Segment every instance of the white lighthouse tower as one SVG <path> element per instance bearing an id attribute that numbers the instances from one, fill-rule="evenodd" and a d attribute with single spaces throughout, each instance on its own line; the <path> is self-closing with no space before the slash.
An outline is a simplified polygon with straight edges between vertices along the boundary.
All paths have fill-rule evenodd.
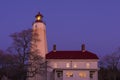
<path id="1" fill-rule="evenodd" d="M 43 17 L 41 13 L 40 15 L 40 11 L 35 17 L 36 19 L 34 23 L 33 24 L 33 33 L 36 33 L 37 35 L 37 39 L 40 41 L 36 41 L 34 44 L 37 46 L 35 47 L 38 51 L 38 55 L 39 55 L 45 59 L 45 56 L 47 52 L 48 54 L 47 46 L 46 33 L 46 27 L 42 19 Z M 33 36 L 34 36 L 34 35 L 33 34 Z"/>
<path id="2" fill-rule="evenodd" d="M 35 22 L 34 22 L 32 27 L 33 31 L 32 40 L 37 40 L 35 41 L 31 41 L 32 45 L 31 43 L 31 51 L 33 51 L 37 50 L 38 51 L 31 54 L 37 54 L 38 56 L 44 58 L 42 59 L 44 63 L 45 59 L 45 56 L 48 52 L 47 47 L 46 32 L 46 28 L 44 23 L 42 19 L 43 18 L 42 14 L 38 13 L 35 17 L 36 18 Z M 26 75 L 31 76 L 32 74 L 32 77 L 28 77 L 27 80 L 45 80 L 45 74 L 41 75 L 40 72 L 41 69 L 43 70 L 44 70 L 46 69 L 42 68 L 40 68 L 39 64 L 40 65 L 39 61 L 35 61 L 30 59 L 29 61 L 31 64 L 28 68 L 28 74 Z"/>

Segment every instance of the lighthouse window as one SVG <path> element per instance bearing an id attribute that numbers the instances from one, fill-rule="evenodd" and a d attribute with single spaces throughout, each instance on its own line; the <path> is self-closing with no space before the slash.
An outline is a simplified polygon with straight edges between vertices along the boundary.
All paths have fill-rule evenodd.
<path id="1" fill-rule="evenodd" d="M 37 25 L 35 25 L 35 28 L 37 28 Z"/>

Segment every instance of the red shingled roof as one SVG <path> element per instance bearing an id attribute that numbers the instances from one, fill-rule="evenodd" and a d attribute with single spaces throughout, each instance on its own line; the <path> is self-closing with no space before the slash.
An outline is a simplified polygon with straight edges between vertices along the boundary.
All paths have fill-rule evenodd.
<path id="1" fill-rule="evenodd" d="M 46 56 L 46 59 L 98 59 L 97 55 L 88 51 L 83 52 L 81 51 L 58 51 L 54 52 L 53 51 L 49 52 Z"/>

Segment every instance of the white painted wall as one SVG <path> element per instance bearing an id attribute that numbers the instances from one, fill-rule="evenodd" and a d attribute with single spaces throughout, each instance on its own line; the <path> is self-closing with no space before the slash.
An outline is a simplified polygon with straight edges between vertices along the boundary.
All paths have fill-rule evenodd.
<path id="1" fill-rule="evenodd" d="M 40 22 L 35 22 L 33 25 L 33 31 L 37 33 L 38 35 L 38 39 L 41 40 L 35 43 L 37 46 L 38 51 L 39 49 L 39 55 L 43 57 L 44 59 L 47 52 L 48 54 L 47 45 L 46 32 L 46 28 L 44 23 Z"/>
<path id="2" fill-rule="evenodd" d="M 33 45 L 35 45 L 36 47 L 33 47 L 31 48 L 31 52 L 33 50 L 33 51 L 37 49 L 38 50 L 38 53 L 37 54 L 44 58 L 45 61 L 45 55 L 46 55 L 46 53 L 48 53 L 48 50 L 47 50 L 47 40 L 46 40 L 46 27 L 45 27 L 45 24 L 43 22 L 36 22 L 33 24 L 33 34 L 35 33 L 37 33 L 38 35 L 37 37 L 40 40 L 32 43 Z M 38 74 L 35 74 L 34 77 L 28 77 L 27 80 L 45 80 L 46 79 L 46 75 L 44 74 L 42 75 L 38 73 Z M 29 66 L 32 67 L 32 70 L 34 67 L 33 66 L 35 66 L 36 65 L 37 68 L 39 64 L 36 63 L 36 64 L 34 62 L 32 66 Z M 33 35 L 33 36 L 35 36 Z M 31 41 L 32 42 L 32 41 Z M 31 45 L 32 46 L 32 45 Z M 28 74 L 29 75 L 29 74 Z"/>
<path id="3" fill-rule="evenodd" d="M 66 69 L 72 69 L 70 68 L 75 69 L 98 69 L 98 62 L 97 61 L 99 60 L 73 60 L 75 59 L 71 60 L 58 60 L 52 59 L 54 60 L 49 60 L 49 64 L 52 68 L 56 68 L 60 69 L 59 68 Z M 66 66 L 67 63 L 71 64 L 70 65 L 70 67 L 68 68 Z M 87 67 L 87 64 L 89 64 L 89 67 Z M 74 65 L 78 66 L 75 68 Z M 54 65 L 57 64 L 57 67 Z"/>
<path id="4" fill-rule="evenodd" d="M 95 60 L 88 59 L 90 60 L 82 59 L 83 60 L 79 59 L 70 59 L 72 60 L 68 59 L 69 60 L 63 59 L 48 59 L 47 62 L 48 60 L 48 65 L 49 65 L 53 68 L 47 70 L 52 72 L 53 70 L 57 70 L 58 69 L 63 70 L 63 80 L 90 80 L 90 71 L 95 71 L 94 78 L 91 80 L 98 80 L 98 60 L 97 59 Z M 72 71 L 73 73 L 73 77 L 68 78 L 67 76 L 66 78 L 66 72 L 68 71 Z M 85 72 L 86 74 L 86 78 L 80 78 L 79 76 L 79 72 Z M 70 63 L 70 67 L 68 69 L 66 66 L 67 63 Z M 77 67 L 75 69 L 74 66 L 76 63 Z M 56 80 L 60 80 L 56 78 L 56 75 L 54 75 Z M 87 67 L 87 65 L 88 64 L 91 66 Z M 53 64 L 57 64 L 57 68 L 55 65 Z"/>

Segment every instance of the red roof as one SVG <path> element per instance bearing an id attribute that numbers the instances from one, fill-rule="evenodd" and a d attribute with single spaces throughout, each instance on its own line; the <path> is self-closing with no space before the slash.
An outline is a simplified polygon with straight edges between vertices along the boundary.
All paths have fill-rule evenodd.
<path id="1" fill-rule="evenodd" d="M 58 51 L 54 52 L 53 51 L 49 52 L 46 56 L 46 59 L 98 59 L 97 55 L 88 51 L 82 52 L 84 51 Z"/>

